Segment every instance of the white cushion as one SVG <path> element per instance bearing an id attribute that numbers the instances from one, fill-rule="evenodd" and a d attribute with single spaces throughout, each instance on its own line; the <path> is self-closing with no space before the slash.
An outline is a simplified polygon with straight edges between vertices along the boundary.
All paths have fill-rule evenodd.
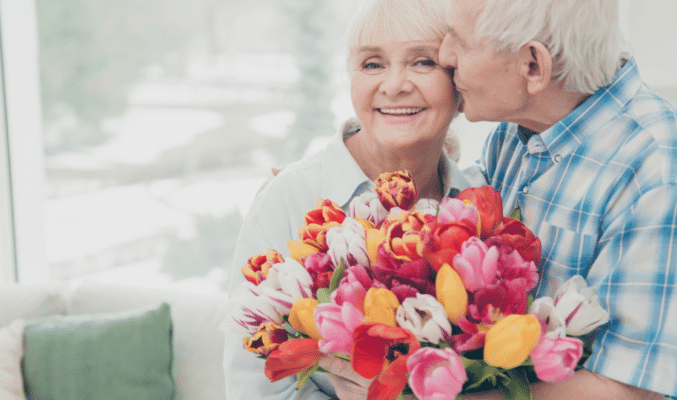
<path id="1" fill-rule="evenodd" d="M 21 360 L 23 353 L 22 339 L 23 335 L 24 323 L 22 319 L 17 319 L 0 329 L 0 399 L 7 400 L 25 400 L 21 368 Z"/>
<path id="2" fill-rule="evenodd" d="M 170 303 L 173 326 L 173 345 L 174 351 L 173 372 L 177 385 L 176 400 L 216 400 L 225 399 L 225 380 L 222 366 L 223 362 L 224 334 L 219 329 L 219 325 L 226 315 L 227 294 L 201 293 L 183 291 L 173 288 L 164 289 L 136 287 L 85 281 L 73 293 L 68 309 L 71 314 L 88 314 L 100 312 L 117 312 L 155 304 L 160 301 Z"/>
<path id="3" fill-rule="evenodd" d="M 66 302 L 64 298 L 64 294 L 67 289 L 65 285 L 50 285 L 2 284 L 0 287 L 0 326 L 5 326 L 17 318 L 28 319 L 42 317 L 55 314 L 65 314 L 66 310 Z"/>

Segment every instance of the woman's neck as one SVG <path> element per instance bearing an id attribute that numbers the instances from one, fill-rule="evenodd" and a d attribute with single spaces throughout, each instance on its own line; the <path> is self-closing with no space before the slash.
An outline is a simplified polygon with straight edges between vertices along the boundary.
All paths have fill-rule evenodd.
<path id="1" fill-rule="evenodd" d="M 407 170 L 411 173 L 418 192 L 418 199 L 427 198 L 440 200 L 444 197 L 443 186 L 438 170 L 438 166 L 442 148 L 442 144 L 430 143 L 409 148 L 389 151 L 367 141 L 358 133 L 344 141 L 351 154 L 367 177 L 371 180 L 376 180 L 381 173 Z"/>

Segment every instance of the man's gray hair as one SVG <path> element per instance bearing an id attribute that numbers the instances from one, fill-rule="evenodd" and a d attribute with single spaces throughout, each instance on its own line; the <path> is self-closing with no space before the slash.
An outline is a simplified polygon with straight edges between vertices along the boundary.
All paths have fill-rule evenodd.
<path id="1" fill-rule="evenodd" d="M 516 52 L 531 40 L 539 41 L 548 48 L 553 58 L 553 78 L 564 83 L 564 90 L 583 93 L 592 93 L 611 82 L 620 65 L 620 59 L 625 45 L 620 28 L 618 0 L 486 0 L 484 8 L 478 18 L 475 32 L 478 40 L 486 39 L 498 52 L 511 53 Z"/>

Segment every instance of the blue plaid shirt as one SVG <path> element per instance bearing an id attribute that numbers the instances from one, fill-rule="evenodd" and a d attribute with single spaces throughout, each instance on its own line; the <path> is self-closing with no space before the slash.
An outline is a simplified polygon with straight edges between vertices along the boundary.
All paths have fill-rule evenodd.
<path id="1" fill-rule="evenodd" d="M 561 121 L 540 134 L 534 134 L 514 124 L 503 123 L 487 138 L 480 166 L 487 181 L 502 193 L 506 215 L 516 208 L 521 210 L 523 220 L 541 239 L 543 246 L 540 282 L 534 293 L 538 297 L 553 294 L 562 283 L 578 273 L 599 293 L 601 303 L 610 313 L 611 322 L 600 329 L 594 342 L 592 355 L 585 366 L 590 370 L 621 382 L 677 397 L 677 110 L 673 105 L 658 96 L 641 81 L 634 60 L 627 60 L 610 85 L 603 87 Z"/>

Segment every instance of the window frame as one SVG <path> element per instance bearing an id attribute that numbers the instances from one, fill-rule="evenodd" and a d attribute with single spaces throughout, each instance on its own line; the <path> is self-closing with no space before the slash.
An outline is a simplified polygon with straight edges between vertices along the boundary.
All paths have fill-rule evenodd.
<path id="1" fill-rule="evenodd" d="M 45 166 L 42 133 L 41 100 L 40 94 L 37 20 L 35 0 L 0 0 L 0 41 L 1 59 L 0 142 L 0 219 L 0 258 L 0 282 L 18 282 L 33 283 L 49 280 L 49 270 L 46 264 L 44 232 L 44 216 Z"/>

